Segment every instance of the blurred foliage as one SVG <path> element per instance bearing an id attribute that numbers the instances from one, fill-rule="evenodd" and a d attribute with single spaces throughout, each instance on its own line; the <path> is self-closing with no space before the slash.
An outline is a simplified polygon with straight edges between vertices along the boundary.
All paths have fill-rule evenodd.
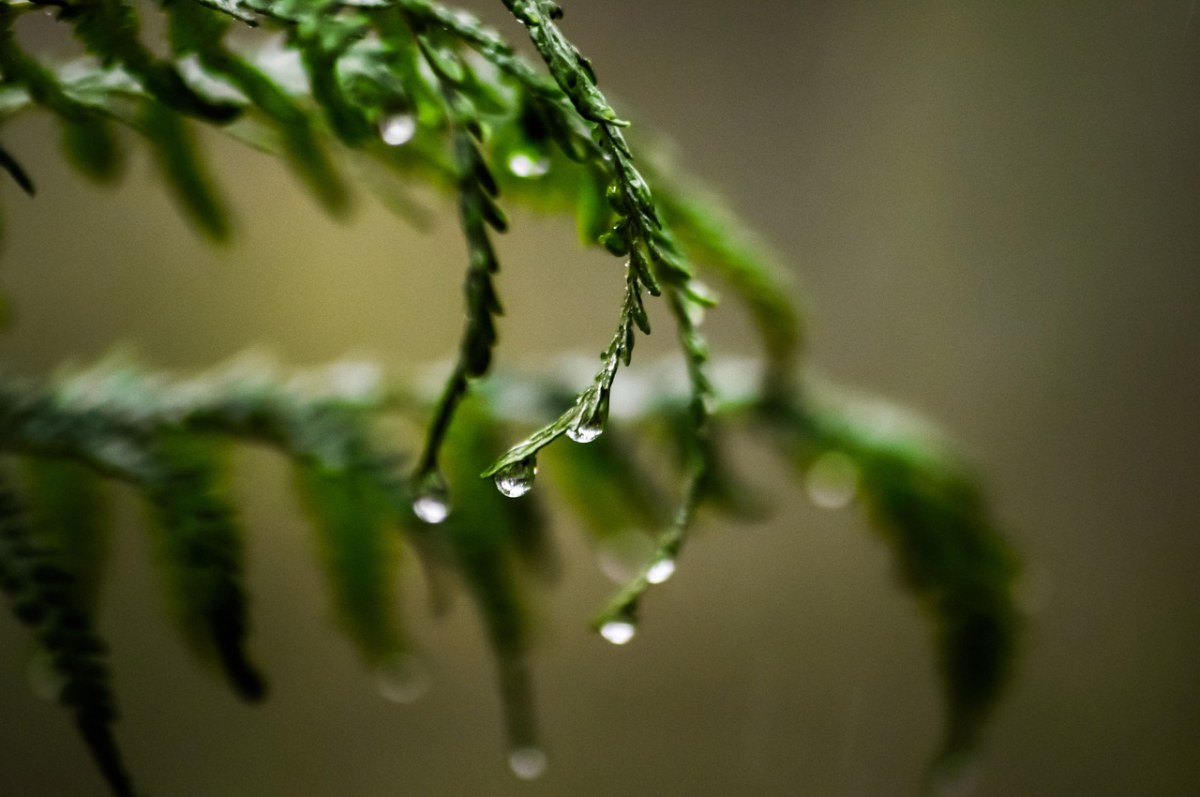
<path id="1" fill-rule="evenodd" d="M 745 485 L 721 451 L 724 431 L 740 425 L 764 429 L 805 483 L 825 480 L 823 502 L 860 496 L 897 561 L 903 584 L 931 616 L 947 702 L 946 736 L 932 773 L 947 776 L 970 755 L 1012 669 L 1019 624 L 1011 593 L 1017 562 L 992 523 L 972 477 L 928 437 L 860 413 L 798 374 L 802 319 L 772 258 L 719 203 L 669 169 L 635 161 L 621 121 L 598 86 L 590 63 L 558 29 L 561 7 L 549 0 L 504 0 L 546 65 L 544 73 L 471 15 L 427 0 L 160 0 L 168 46 L 157 51 L 141 41 L 136 7 L 123 0 L 9 0 L 0 5 L 0 121 L 40 110 L 59 121 L 65 157 L 91 180 L 119 179 L 132 130 L 152 154 L 164 181 L 200 233 L 217 242 L 229 238 L 229 212 L 194 137 L 197 126 L 211 126 L 285 160 L 301 184 L 332 214 L 345 209 L 350 189 L 339 164 L 349 155 L 370 160 L 376 173 L 453 192 L 467 248 L 466 320 L 456 361 L 441 389 L 430 395 L 386 379 L 369 365 L 342 362 L 316 374 L 284 375 L 268 364 L 242 362 L 194 379 L 156 375 L 120 360 L 42 383 L 8 376 L 0 384 L 0 446 L 26 466 L 0 487 L 0 585 L 62 680 L 60 693 L 115 795 L 134 794 L 110 728 L 116 715 L 102 643 L 91 622 L 109 532 L 100 480 L 129 483 L 145 498 L 166 592 L 186 643 L 247 701 L 263 698 L 267 685 L 248 655 L 248 598 L 242 587 L 242 535 L 223 449 L 233 442 L 267 444 L 294 463 L 296 488 L 315 528 L 336 614 L 368 667 L 393 676 L 408 655 L 397 599 L 401 559 L 413 550 L 439 585 L 453 572 L 474 600 L 496 659 L 514 773 L 534 778 L 544 765 L 535 729 L 526 586 L 531 577 L 553 571 L 554 557 L 532 489 L 543 450 L 563 436 L 573 442 L 545 452 L 563 503 L 599 538 L 639 531 L 651 535 L 653 554 L 594 622 L 601 635 L 622 645 L 633 636 L 644 597 L 674 572 L 699 506 L 745 513 Z M 500 267 L 491 239 L 509 227 L 500 197 L 576 218 L 580 238 L 620 259 L 625 288 L 615 329 L 592 382 L 583 389 L 489 373 L 502 306 L 493 277 Z M 643 385 L 622 421 L 628 433 L 606 432 L 617 373 L 631 364 L 637 337 L 652 332 L 645 304 L 657 296 L 669 310 L 684 367 L 680 380 Z M 717 301 L 698 273 L 718 281 L 754 318 L 765 356 L 754 373 L 726 384 L 715 380 L 700 322 Z M 26 14 L 46 12 L 85 49 L 85 56 L 63 64 L 27 51 L 20 31 Z M 396 412 L 427 424 L 423 442 L 410 460 L 411 443 L 382 433 L 379 420 Z M 509 449 L 516 405 L 552 418 Z M 0 144 L 0 164 L 20 190 L 33 196 L 36 177 Z M 666 438 L 668 457 L 644 456 Z"/>

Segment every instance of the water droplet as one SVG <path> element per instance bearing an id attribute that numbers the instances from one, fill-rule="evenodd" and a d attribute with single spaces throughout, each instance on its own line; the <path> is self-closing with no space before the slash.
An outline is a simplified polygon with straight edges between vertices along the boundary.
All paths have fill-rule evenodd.
<path id="1" fill-rule="evenodd" d="M 571 426 L 567 429 L 566 434 L 573 442 L 585 444 L 594 441 L 603 433 L 609 410 L 609 392 L 599 385 L 594 385 L 581 397 L 578 411 Z"/>
<path id="2" fill-rule="evenodd" d="M 670 579 L 676 571 L 676 564 L 674 559 L 665 556 L 653 562 L 646 572 L 645 577 L 648 582 L 655 585 L 661 584 Z"/>
<path id="3" fill-rule="evenodd" d="M 623 645 L 629 642 L 636 634 L 636 627 L 633 623 L 622 620 L 615 620 L 605 623 L 600 629 L 600 634 L 609 642 L 616 645 Z"/>
<path id="4" fill-rule="evenodd" d="M 536 459 L 531 456 L 507 466 L 495 474 L 495 483 L 497 488 L 505 497 L 515 498 L 523 496 L 531 490 L 537 473 Z"/>
<path id="5" fill-rule="evenodd" d="M 384 143 L 390 146 L 400 146 L 409 142 L 415 135 L 417 128 L 416 117 L 407 112 L 389 115 L 379 121 L 379 134 Z"/>
<path id="6" fill-rule="evenodd" d="M 406 704 L 414 702 L 422 697 L 429 689 L 430 681 L 427 671 L 419 658 L 410 654 L 401 653 L 387 658 L 375 671 L 375 688 L 382 697 L 392 702 Z"/>
<path id="7" fill-rule="evenodd" d="M 536 153 L 518 151 L 511 154 L 507 162 L 507 167 L 512 174 L 518 177 L 528 179 L 534 179 L 544 176 L 549 171 L 550 161 L 546 156 Z"/>
<path id="8" fill-rule="evenodd" d="M 27 664 L 26 673 L 26 679 L 29 690 L 37 697 L 50 702 L 57 702 L 66 683 L 65 677 L 55 668 L 52 654 L 42 648 L 38 648 L 32 653 Z"/>
<path id="9" fill-rule="evenodd" d="M 585 444 L 593 441 L 599 437 L 603 431 L 603 424 L 597 423 L 592 418 L 593 422 L 583 423 L 569 427 L 566 432 L 567 437 L 577 443 Z"/>
<path id="10" fill-rule="evenodd" d="M 439 472 L 433 471 L 422 477 L 415 493 L 412 506 L 414 514 L 422 521 L 429 524 L 439 524 L 446 520 L 450 513 L 450 507 L 447 488 L 444 479 Z"/>
<path id="11" fill-rule="evenodd" d="M 845 507 L 853 501 L 858 489 L 858 468 L 852 458 L 839 451 L 829 451 L 819 456 L 809 468 L 805 478 L 805 487 L 810 500 L 818 507 L 828 509 L 837 509 Z"/>
<path id="12" fill-rule="evenodd" d="M 425 523 L 434 524 L 441 524 L 449 516 L 449 505 L 444 496 L 433 494 L 425 494 L 415 498 L 413 504 L 413 510 L 417 517 Z"/>
<path id="13" fill-rule="evenodd" d="M 522 780 L 533 780 L 542 776 L 547 768 L 548 760 L 544 750 L 534 746 L 525 746 L 513 750 L 509 756 L 509 765 L 513 773 Z"/>

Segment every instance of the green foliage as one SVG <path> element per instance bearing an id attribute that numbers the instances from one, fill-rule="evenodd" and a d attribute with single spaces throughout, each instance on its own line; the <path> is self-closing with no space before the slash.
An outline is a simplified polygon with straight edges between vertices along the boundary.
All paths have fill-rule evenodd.
<path id="1" fill-rule="evenodd" d="M 245 651 L 247 631 L 246 600 L 241 584 L 242 562 L 242 542 L 234 511 L 222 485 L 222 463 L 211 441 L 165 429 L 156 433 L 148 455 L 151 477 L 140 484 L 151 504 L 152 523 L 159 563 L 181 632 L 199 657 L 217 663 L 237 695 L 250 702 L 264 697 L 265 683 Z"/>
<path id="2" fill-rule="evenodd" d="M 38 644 L 49 654 L 52 667 L 62 681 L 58 701 L 72 713 L 77 727 L 103 775 L 116 795 L 132 795 L 132 785 L 112 736 L 111 725 L 117 716 L 105 659 L 105 647 L 93 628 L 88 612 L 80 605 L 78 579 L 52 548 L 40 542 L 32 531 L 16 496 L 7 483 L 0 483 L 0 589 L 8 596 L 18 620 L 30 630 Z"/>
<path id="3" fill-rule="evenodd" d="M 268 368 L 237 366 L 190 380 L 154 376 L 118 361 L 50 383 L 0 379 L 0 451 L 25 458 L 26 485 L 0 487 L 0 585 L 65 682 L 62 695 L 115 794 L 133 793 L 110 729 L 115 716 L 101 643 L 90 626 L 107 540 L 100 479 L 122 480 L 144 495 L 170 605 L 189 646 L 247 700 L 262 698 L 266 683 L 248 656 L 249 602 L 242 587 L 243 545 L 224 447 L 266 443 L 291 462 L 298 494 L 314 526 L 337 617 L 368 667 L 385 673 L 408 654 L 396 597 L 403 551 L 414 551 L 437 585 L 453 572 L 475 604 L 496 660 L 515 772 L 524 777 L 541 770 L 531 680 L 527 582 L 554 569 L 541 509 L 529 495 L 542 459 L 564 499 L 597 538 L 639 530 L 651 535 L 654 554 L 594 620 L 601 635 L 627 643 L 652 589 L 674 573 L 700 506 L 744 513 L 743 481 L 722 454 L 721 440 L 735 425 L 763 428 L 804 480 L 831 466 L 853 476 L 872 521 L 894 553 L 904 586 L 931 617 L 946 699 L 948 723 L 934 774 L 950 773 L 972 751 L 1012 669 L 1020 621 L 1012 599 L 1016 559 L 990 521 L 975 482 L 929 439 L 852 412 L 800 377 L 801 318 L 772 259 L 719 204 L 669 170 L 638 160 L 588 61 L 558 29 L 561 7 L 549 0 L 504 0 L 547 68 L 544 74 L 470 14 L 422 0 L 161 0 L 169 50 L 163 57 L 140 41 L 136 10 L 125 0 L 11 0 L 0 7 L 0 120 L 39 110 L 59 120 L 65 156 L 92 180 L 120 176 L 126 127 L 143 139 L 185 215 L 213 241 L 230 237 L 230 215 L 205 166 L 193 130 L 208 125 L 278 156 L 327 210 L 341 213 L 350 198 L 339 165 L 347 154 L 370 162 L 373 174 L 436 186 L 454 195 L 467 252 L 464 287 L 466 316 L 456 361 L 435 396 L 384 383 L 368 367 L 342 363 L 321 374 L 285 378 Z M 509 226 L 502 200 L 575 217 L 581 239 L 621 260 L 624 286 L 616 327 L 590 383 L 580 388 L 490 374 L 502 309 L 494 278 L 500 266 L 492 240 Z M 731 385 L 715 384 L 700 322 L 717 301 L 698 275 L 718 281 L 754 318 L 763 348 L 764 367 Z M 608 430 L 615 380 L 639 378 L 631 367 L 637 336 L 652 333 L 646 303 L 664 301 L 684 368 L 680 384 L 643 385 L 619 432 Z M 82 62 L 58 64 L 23 51 L 18 19 L 46 9 L 90 54 Z M 427 424 L 420 446 L 381 434 L 377 420 L 396 411 Z M 28 195 L 34 179 L 2 145 L 0 165 Z M 672 456 L 652 471 L 643 459 L 643 447 L 664 441 Z M 276 51 L 233 30 L 252 27 L 281 34 Z M 533 407 L 547 421 L 513 446 Z M 518 391 L 527 410 L 519 421 L 507 416 Z"/>
<path id="4" fill-rule="evenodd" d="M 297 490 L 303 497 L 319 538 L 319 549 L 339 617 L 366 663 L 378 667 L 402 650 L 395 608 L 398 604 L 396 585 L 399 540 L 387 523 L 391 518 L 386 494 L 367 469 L 353 466 L 331 467 L 315 462 L 304 462 L 296 467 Z"/>
<path id="5" fill-rule="evenodd" d="M 1020 621 L 1009 590 L 1017 574 L 1016 557 L 989 519 L 977 484 L 931 435 L 893 409 L 825 399 L 820 390 L 810 390 L 807 406 L 768 405 L 760 411 L 786 454 L 802 472 L 837 465 L 842 457 L 851 468 L 846 476 L 859 484 L 870 519 L 892 549 L 901 580 L 931 618 L 948 711 L 944 740 L 930 774 L 936 778 L 952 776 L 974 751 L 986 717 L 1011 673 Z"/>

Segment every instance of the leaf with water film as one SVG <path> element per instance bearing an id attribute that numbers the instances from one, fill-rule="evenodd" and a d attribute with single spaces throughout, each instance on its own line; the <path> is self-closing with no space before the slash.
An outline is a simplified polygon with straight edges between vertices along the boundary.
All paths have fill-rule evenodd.
<path id="1" fill-rule="evenodd" d="M 245 650 L 248 633 L 247 600 L 243 587 L 243 542 L 233 506 L 228 498 L 222 459 L 212 441 L 199 437 L 160 431 L 153 452 L 155 474 L 149 483 L 142 485 L 150 501 L 155 550 L 177 624 L 194 653 L 219 667 L 229 684 L 245 700 L 260 700 L 265 694 L 264 680 Z"/>

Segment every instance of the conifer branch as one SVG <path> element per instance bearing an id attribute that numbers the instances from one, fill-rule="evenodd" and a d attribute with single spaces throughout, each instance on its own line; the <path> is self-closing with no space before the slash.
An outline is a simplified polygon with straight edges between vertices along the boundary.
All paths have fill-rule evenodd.
<path id="1" fill-rule="evenodd" d="M 473 105 L 457 87 L 465 81 L 468 68 L 453 52 L 441 49 L 433 34 L 419 18 L 409 17 L 421 54 L 435 75 L 446 103 L 458 174 L 459 216 L 468 247 L 469 263 L 466 280 L 467 320 L 457 361 L 439 399 L 413 479 L 414 485 L 438 487 L 438 500 L 446 500 L 444 481 L 438 466 L 438 453 L 448 431 L 456 407 L 466 395 L 470 381 L 486 374 L 491 364 L 496 338 L 495 317 L 504 313 L 492 278 L 500 266 L 487 231 L 505 232 L 509 223 L 495 201 L 499 191 L 496 181 L 476 142 L 483 138 L 483 130 Z"/>
<path id="2" fill-rule="evenodd" d="M 174 64 L 158 58 L 139 41 L 140 25 L 135 8 L 124 0 L 93 0 L 80 4 L 64 0 L 34 0 L 35 5 L 61 8 L 60 18 L 70 23 L 74 34 L 90 53 L 98 58 L 104 67 L 120 66 L 136 79 L 149 95 L 168 108 L 212 123 L 226 124 L 238 116 L 240 110 L 234 105 L 205 97 L 191 87 Z"/>
<path id="3" fill-rule="evenodd" d="M 0 10 L 0 71 L 7 86 L 24 88 L 31 101 L 43 106 L 55 114 L 64 126 L 64 148 L 75 165 L 85 174 L 94 179 L 105 180 L 115 176 L 120 166 L 119 152 L 110 127 L 98 112 L 70 96 L 56 76 L 20 49 L 17 44 L 13 27 L 18 13 L 17 9 L 3 6 Z"/>
<path id="4" fill-rule="evenodd" d="M 231 221 L 191 135 L 197 124 L 217 128 L 281 156 L 327 210 L 339 212 L 349 196 L 331 153 L 340 149 L 369 159 L 380 171 L 453 191 L 467 248 L 466 321 L 454 367 L 439 396 L 388 394 L 360 372 L 339 370 L 318 391 L 259 367 L 179 382 L 112 365 L 53 385 L 0 380 L 0 451 L 28 459 L 28 522 L 15 488 L 0 484 L 0 585 L 70 684 L 62 695 L 116 794 L 132 792 L 109 728 L 114 714 L 100 645 L 89 625 L 106 530 L 102 517 L 85 524 L 98 475 L 130 483 L 148 499 L 189 644 L 246 698 L 261 696 L 263 682 L 246 655 L 247 599 L 242 590 L 241 535 L 217 443 L 258 441 L 273 447 L 294 465 L 298 492 L 314 523 L 337 617 L 369 667 L 385 670 L 407 644 L 394 608 L 401 528 L 426 565 L 456 570 L 476 604 L 494 654 L 514 772 L 535 774 L 545 762 L 536 738 L 524 579 L 553 568 L 536 502 L 527 497 L 543 449 L 563 435 L 579 443 L 595 441 L 607 425 L 616 373 L 630 366 L 637 331 L 651 333 L 642 292 L 663 298 L 674 322 L 686 374 L 685 388 L 648 390 L 628 419 L 631 426 L 665 426 L 678 450 L 682 495 L 671 512 L 631 452 L 612 438 L 556 450 L 560 482 L 595 535 L 657 527 L 654 556 L 602 611 L 596 626 L 613 642 L 629 641 L 646 590 L 671 576 L 702 502 L 730 511 L 735 478 L 719 449 L 719 425 L 743 420 L 765 427 L 804 480 L 830 460 L 855 472 L 873 521 L 902 567 L 905 584 L 932 619 L 947 702 L 947 728 L 936 771 L 947 772 L 974 747 L 1011 671 L 1020 623 L 1011 593 L 1016 560 L 988 518 L 974 480 L 919 435 L 884 433 L 797 377 L 801 320 L 769 255 L 743 237 L 725 211 L 649 160 L 638 170 L 619 119 L 598 87 L 591 65 L 557 28 L 561 8 L 550 0 L 504 0 L 549 69 L 548 77 L 472 15 L 426 0 L 162 0 L 171 54 L 163 58 L 141 42 L 134 6 L 126 0 L 15 0 L 0 7 L 0 120 L 34 106 L 60 121 L 66 155 L 87 176 L 103 181 L 118 175 L 123 160 L 113 128 L 124 125 L 144 138 L 168 184 L 199 229 L 215 240 L 227 237 Z M 546 210 L 574 212 L 582 239 L 626 260 L 619 323 L 592 381 L 559 416 L 496 458 L 500 440 L 525 419 L 505 416 L 505 377 L 475 383 L 492 368 L 499 305 L 491 234 L 508 226 L 495 200 L 502 184 L 508 197 Z M 721 281 L 754 318 L 767 360 L 756 382 L 714 387 L 699 318 L 715 301 L 694 275 L 692 263 Z M 56 68 L 20 50 L 13 29 L 18 15 L 51 8 L 96 60 Z M 376 438 L 372 419 L 395 409 L 431 419 L 410 478 L 403 478 L 401 452 Z M 227 41 L 235 23 L 282 32 L 289 60 L 249 52 Z M 29 194 L 34 182 L 12 153 L 0 146 L 0 166 Z M 534 382 L 535 404 L 563 406 L 564 389 Z M 608 509 L 579 499 L 585 493 L 618 497 Z M 457 511 L 448 517 L 447 476 L 455 486 Z M 487 461 L 499 492 L 475 476 Z"/>

